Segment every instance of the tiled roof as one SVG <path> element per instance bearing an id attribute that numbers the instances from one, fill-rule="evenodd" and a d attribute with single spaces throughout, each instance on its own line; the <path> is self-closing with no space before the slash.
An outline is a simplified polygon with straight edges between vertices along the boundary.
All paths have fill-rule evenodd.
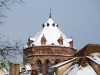
<path id="1" fill-rule="evenodd" d="M 100 44 L 88 44 L 85 46 L 77 52 L 74 56 L 81 56 L 88 55 L 92 53 L 100 53 Z"/>

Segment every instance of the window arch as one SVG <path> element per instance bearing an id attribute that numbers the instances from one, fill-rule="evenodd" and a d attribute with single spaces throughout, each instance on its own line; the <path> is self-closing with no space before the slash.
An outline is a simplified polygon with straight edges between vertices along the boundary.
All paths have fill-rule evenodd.
<path id="1" fill-rule="evenodd" d="M 50 61 L 47 59 L 46 60 L 46 74 L 48 74 L 50 69 L 51 65 Z"/>
<path id="2" fill-rule="evenodd" d="M 41 60 L 38 60 L 37 63 L 38 69 L 41 74 L 42 71 L 42 64 Z"/>
<path id="3" fill-rule="evenodd" d="M 58 58 L 55 62 L 55 64 L 61 63 L 60 62 L 60 60 Z"/>

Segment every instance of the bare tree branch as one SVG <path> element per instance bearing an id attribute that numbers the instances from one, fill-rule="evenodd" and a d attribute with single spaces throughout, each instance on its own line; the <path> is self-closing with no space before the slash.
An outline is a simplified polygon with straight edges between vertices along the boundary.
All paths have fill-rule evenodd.
<path id="1" fill-rule="evenodd" d="M 4 13 L 6 9 L 7 10 L 10 10 L 10 6 L 14 4 L 15 3 L 17 3 L 21 5 L 25 3 L 23 2 L 26 0 L 0 0 L 0 25 L 4 24 L 4 23 L 2 19 L 2 18 L 6 17 Z M 2 24 L 2 22 L 3 22 L 3 23 Z"/>
<path id="2" fill-rule="evenodd" d="M 7 9 L 9 9 L 5 3 L 5 2 L 0 1 L 0 3 L 4 5 Z"/>
<path id="3" fill-rule="evenodd" d="M 0 32 L 0 61 L 5 61 L 3 60 L 11 61 L 15 59 L 17 55 L 21 55 L 23 51 L 22 47 L 23 45 L 21 41 L 14 41 L 14 44 L 11 44 L 9 41 L 9 39 L 5 41 L 6 40 L 3 40 L 4 35 L 3 37 Z M 24 0 L 0 0 L 0 25 L 4 24 L 5 23 L 1 20 L 6 17 L 4 12 L 6 11 L 4 10 L 9 10 L 11 5 L 15 3 L 21 4 L 21 6 L 23 2 L 24 4 Z"/>
<path id="4" fill-rule="evenodd" d="M 8 61 L 13 61 L 16 57 L 17 55 L 21 55 L 23 51 L 22 47 L 23 45 L 21 41 L 14 41 L 14 44 L 12 46 L 11 43 L 10 44 L 9 40 L 5 41 L 0 41 L 0 56 L 1 56 L 0 60 L 2 61 L 7 60 Z M 12 59 L 13 60 L 11 60 L 11 59 Z"/>

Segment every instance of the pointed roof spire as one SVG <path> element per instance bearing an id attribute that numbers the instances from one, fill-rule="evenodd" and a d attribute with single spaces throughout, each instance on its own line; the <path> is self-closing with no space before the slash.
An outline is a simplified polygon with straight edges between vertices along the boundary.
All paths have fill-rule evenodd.
<path id="1" fill-rule="evenodd" d="M 49 18 L 51 18 L 51 10 L 50 8 L 50 13 Z"/>

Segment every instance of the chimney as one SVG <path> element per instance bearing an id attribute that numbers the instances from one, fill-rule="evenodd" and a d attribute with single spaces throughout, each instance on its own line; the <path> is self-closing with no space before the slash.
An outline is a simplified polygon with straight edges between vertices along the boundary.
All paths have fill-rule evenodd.
<path id="1" fill-rule="evenodd" d="M 18 64 L 10 63 L 10 75 L 19 75 L 20 71 L 20 64 Z"/>

